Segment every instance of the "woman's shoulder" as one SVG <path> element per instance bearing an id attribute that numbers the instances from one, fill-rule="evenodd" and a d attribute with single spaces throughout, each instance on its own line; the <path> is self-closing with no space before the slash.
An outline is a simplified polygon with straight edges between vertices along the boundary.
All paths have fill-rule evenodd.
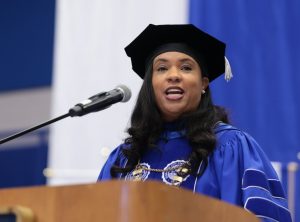
<path id="1" fill-rule="evenodd" d="M 127 160 L 122 151 L 125 148 L 129 146 L 128 144 L 124 143 L 122 144 L 121 144 L 112 151 L 108 157 L 101 170 L 100 174 L 98 178 L 98 181 L 102 180 L 111 179 L 111 175 L 110 171 L 112 166 L 115 165 L 124 166 Z"/>
<path id="2" fill-rule="evenodd" d="M 215 128 L 215 133 L 219 142 L 227 142 L 231 140 L 236 139 L 247 138 L 252 139 L 254 138 L 247 133 L 242 130 L 235 127 L 229 124 L 225 123 L 218 123 Z"/>
<path id="3" fill-rule="evenodd" d="M 110 160 L 114 162 L 117 160 L 115 159 L 124 159 L 125 157 L 122 151 L 122 150 L 127 148 L 131 146 L 130 145 L 125 143 L 123 143 L 121 144 L 112 150 L 112 151 L 109 156 L 107 161 L 111 161 Z"/>
<path id="4" fill-rule="evenodd" d="M 220 162 L 224 161 L 229 163 L 238 162 L 246 169 L 256 169 L 262 171 L 269 171 L 266 169 L 272 169 L 271 164 L 269 159 L 263 150 L 257 142 L 252 136 L 247 133 L 228 124 L 221 123 L 215 128 L 215 132 L 217 137 L 217 144 L 214 153 L 214 158 L 217 158 Z"/>
<path id="5" fill-rule="evenodd" d="M 244 144 L 244 142 L 249 141 L 249 144 L 253 144 L 258 146 L 258 145 L 254 138 L 250 135 L 244 131 L 233 126 L 229 124 L 223 123 L 218 123 L 214 130 L 217 138 L 217 146 L 220 147 L 229 146 L 234 144 L 235 145 L 239 144 L 240 145 Z"/>

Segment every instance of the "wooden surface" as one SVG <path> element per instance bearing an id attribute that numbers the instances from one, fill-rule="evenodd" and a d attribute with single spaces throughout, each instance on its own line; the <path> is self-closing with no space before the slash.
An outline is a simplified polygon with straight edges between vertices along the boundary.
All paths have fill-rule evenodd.
<path id="1" fill-rule="evenodd" d="M 79 222 L 86 221 L 90 222 L 94 221 L 117 222 L 133 222 L 137 221 L 142 222 L 177 222 L 181 221 L 188 222 L 192 221 L 219 222 L 258 222 L 259 220 L 253 215 L 242 209 L 208 197 L 193 193 L 189 191 L 172 187 L 156 182 L 136 182 L 114 181 L 108 181 L 95 184 L 52 187 L 38 187 L 11 189 L 4 189 L 0 190 L 0 206 L 8 206 L 21 205 L 32 209 L 36 218 L 36 222 Z"/>

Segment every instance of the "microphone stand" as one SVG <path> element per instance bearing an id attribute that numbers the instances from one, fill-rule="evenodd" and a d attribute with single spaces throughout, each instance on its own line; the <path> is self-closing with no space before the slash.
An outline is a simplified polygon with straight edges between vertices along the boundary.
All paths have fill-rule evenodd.
<path id="1" fill-rule="evenodd" d="M 105 109 L 109 107 L 113 104 L 119 102 L 126 102 L 130 99 L 131 95 L 131 91 L 127 87 L 123 85 L 119 85 L 116 89 L 106 92 L 102 92 L 97 94 L 82 102 L 77 104 L 72 108 L 70 109 L 68 113 L 65 114 L 45 122 L 25 130 L 10 136 L 1 140 L 0 141 L 0 145 L 4 143 L 19 137 L 23 135 L 33 131 L 50 124 L 70 116 L 72 117 L 85 115 L 91 112 L 94 112 L 99 111 Z"/>
<path id="2" fill-rule="evenodd" d="M 25 130 L 10 136 L 0 140 L 0 145 L 14 139 L 19 137 L 23 135 L 38 129 L 55 122 L 70 116 L 70 113 L 66 113 L 66 114 L 60 116 L 47 121 L 33 127 L 29 128 Z"/>

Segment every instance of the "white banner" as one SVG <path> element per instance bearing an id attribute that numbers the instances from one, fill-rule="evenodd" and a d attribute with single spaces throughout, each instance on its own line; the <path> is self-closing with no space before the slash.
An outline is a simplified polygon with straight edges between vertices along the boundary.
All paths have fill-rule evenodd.
<path id="1" fill-rule="evenodd" d="M 56 13 L 56 27 L 55 48 L 52 111 L 52 118 L 64 114 L 74 105 L 80 101 L 100 92 L 111 90 L 120 84 L 124 84 L 131 88 L 133 95 L 130 102 L 124 103 L 118 103 L 103 111 L 82 117 L 69 118 L 54 124 L 51 129 L 49 156 L 49 168 L 46 172 L 49 184 L 62 184 L 95 182 L 108 153 L 123 141 L 126 136 L 125 131 L 129 121 L 131 111 L 133 107 L 142 81 L 131 69 L 130 59 L 126 56 L 124 49 L 149 23 L 156 24 L 174 24 L 187 23 L 188 19 L 187 10 L 188 12 L 188 0 L 153 0 L 149 1 L 133 0 L 91 0 L 87 1 L 79 0 L 57 0 Z M 72 171 L 70 175 L 65 174 Z"/>

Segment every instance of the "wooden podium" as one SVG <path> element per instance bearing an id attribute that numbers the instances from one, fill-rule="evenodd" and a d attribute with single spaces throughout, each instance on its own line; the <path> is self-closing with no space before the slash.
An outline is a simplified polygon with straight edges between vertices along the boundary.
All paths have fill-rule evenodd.
<path id="1" fill-rule="evenodd" d="M 22 222 L 91 222 L 95 221 L 112 222 L 192 222 L 198 221 L 205 222 L 258 222 L 259 220 L 252 214 L 241 208 L 201 195 L 193 193 L 189 191 L 168 186 L 158 182 L 137 182 L 115 181 L 108 181 L 95 184 L 49 187 L 45 186 L 37 187 L 10 189 L 4 189 L 0 190 L 0 209 L 15 209 L 21 206 L 31 210 L 34 216 L 34 220 L 25 216 Z"/>

